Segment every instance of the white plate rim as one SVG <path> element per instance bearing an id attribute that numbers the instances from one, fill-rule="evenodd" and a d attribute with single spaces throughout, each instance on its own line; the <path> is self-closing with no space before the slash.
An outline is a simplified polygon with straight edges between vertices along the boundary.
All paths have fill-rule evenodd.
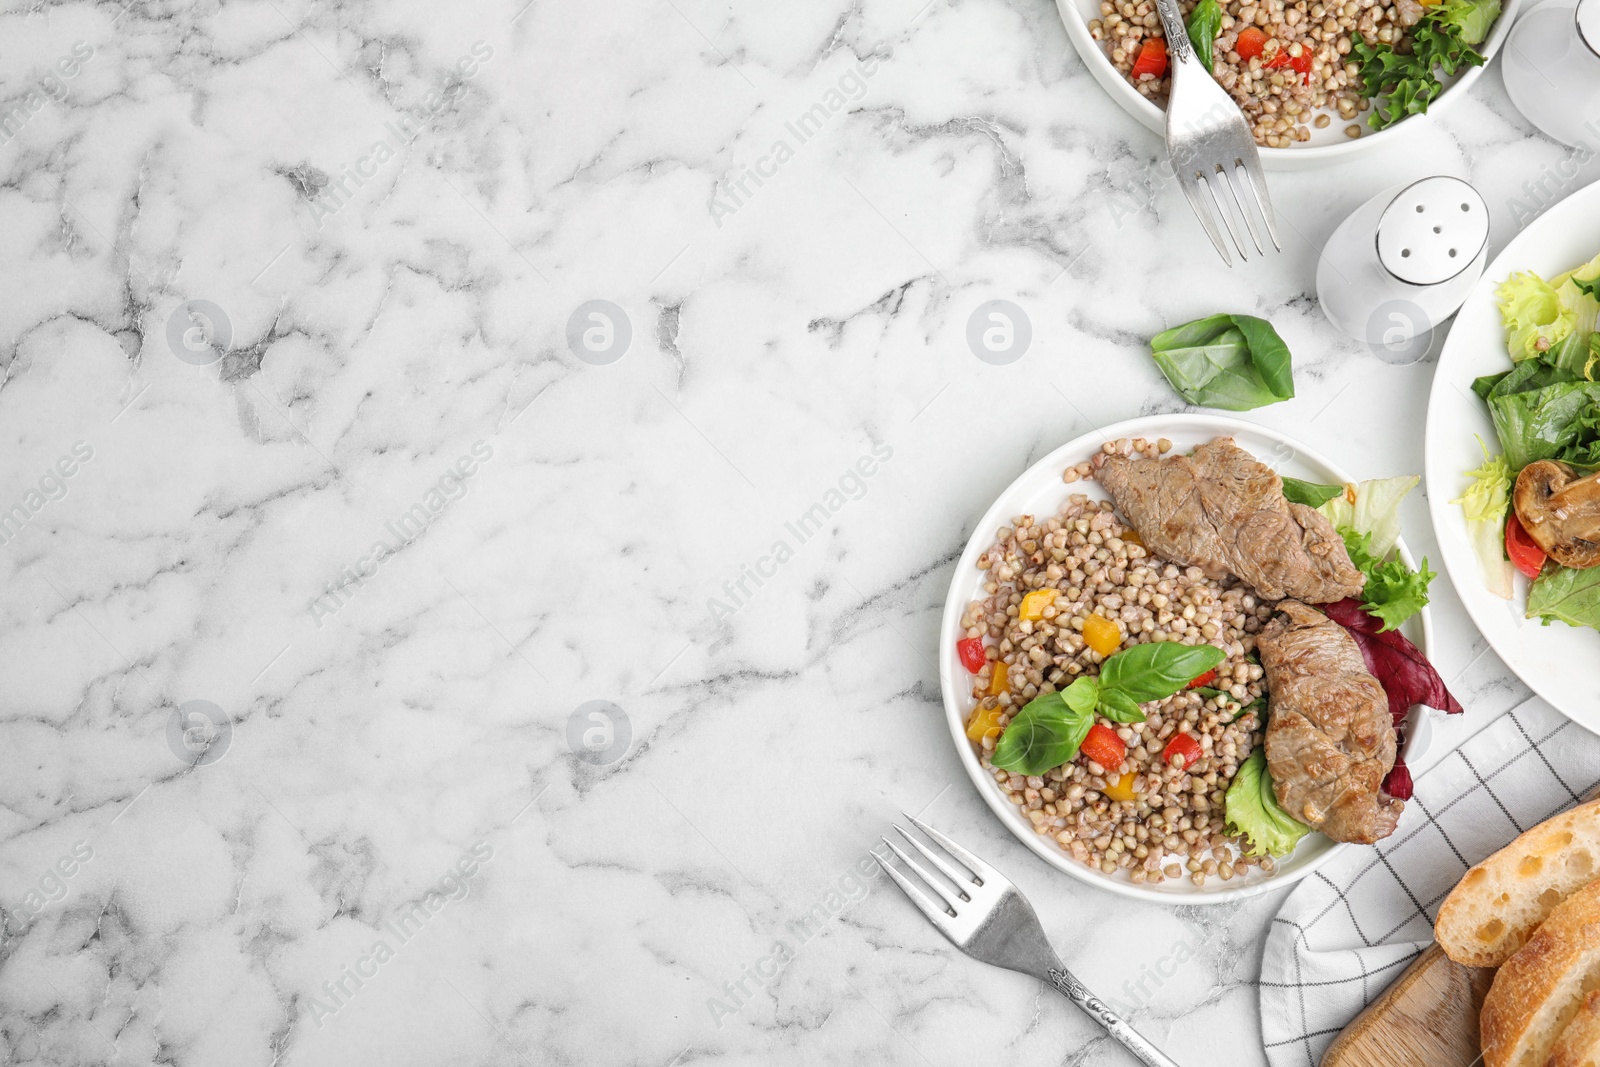
<path id="1" fill-rule="evenodd" d="M 1492 451 L 1500 448 L 1486 410 L 1469 391 L 1474 369 L 1484 373 L 1511 368 L 1494 291 L 1511 272 L 1533 270 L 1548 278 L 1583 264 L 1600 252 L 1600 184 L 1590 184 L 1553 206 L 1509 241 L 1490 264 L 1455 316 L 1434 371 L 1424 435 L 1424 476 L 1430 512 L 1444 568 L 1470 618 L 1498 657 L 1536 694 L 1583 728 L 1600 735 L 1600 684 L 1593 685 L 1585 700 L 1567 681 L 1579 677 L 1558 668 L 1575 662 L 1573 657 L 1600 653 L 1600 635 L 1555 624 L 1548 627 L 1519 617 L 1526 602 L 1527 580 L 1516 574 L 1514 598 L 1509 603 L 1489 594 L 1467 537 L 1465 517 L 1459 506 L 1452 503 L 1466 486 L 1465 471 L 1483 462 L 1472 432 L 1481 433 Z M 1559 644 L 1569 649 L 1542 664 L 1534 657 Z M 1464 440 L 1475 462 L 1464 465 Z M 1459 433 L 1448 422 L 1466 420 Z M 1530 650 L 1527 635 L 1540 635 Z M 1496 352 L 1501 365 L 1491 363 L 1490 352 Z M 1473 411 L 1477 420 L 1456 414 Z"/>
<path id="2" fill-rule="evenodd" d="M 1491 63 L 1511 29 L 1522 0 L 1508 0 L 1479 51 L 1486 57 L 1483 65 L 1467 69 L 1448 84 L 1423 115 L 1410 116 L 1379 132 L 1365 126 L 1367 112 L 1363 112 L 1359 121 L 1364 127 L 1361 137 L 1328 144 L 1286 149 L 1258 148 L 1265 169 L 1284 171 L 1311 169 L 1341 163 L 1395 140 L 1390 135 L 1410 123 L 1439 113 L 1441 108 L 1450 106 L 1469 89 Z M 1114 67 L 1104 49 L 1090 34 L 1087 14 L 1078 6 L 1089 0 L 1056 0 L 1057 11 L 1075 48 L 1094 79 L 1127 112 L 1153 133 L 1164 137 L 1165 112 L 1135 90 Z"/>
<path id="3" fill-rule="evenodd" d="M 1064 498 L 1081 489 L 1060 481 L 1060 473 L 1069 462 L 1081 462 L 1107 440 L 1144 436 L 1157 438 L 1178 433 L 1255 436 L 1290 448 L 1299 466 L 1320 468 L 1341 483 L 1359 481 L 1314 449 L 1270 427 L 1229 415 L 1190 412 L 1136 417 L 1082 434 L 1031 464 L 1003 490 L 976 524 L 958 561 L 947 593 L 940 634 L 940 678 L 946 721 L 960 760 L 981 797 L 1008 830 L 1048 864 L 1082 882 L 1121 896 L 1173 906 L 1224 904 L 1283 888 L 1302 879 L 1352 846 L 1333 842 L 1319 834 L 1308 835 L 1296 852 L 1313 843 L 1321 852 L 1259 880 L 1235 886 L 1213 880 L 1220 888 L 1195 888 L 1183 879 L 1177 885 L 1150 887 L 1104 875 L 1075 860 L 1052 839 L 1036 834 L 981 767 L 964 732 L 970 691 L 955 680 L 968 677 L 955 651 L 960 615 L 971 598 L 964 590 L 972 584 L 978 555 L 992 544 L 993 532 L 1019 512 L 1013 500 L 1044 471 L 1051 470 Z M 1408 715 L 1407 762 L 1417 761 L 1426 749 L 1432 733 L 1425 710 L 1413 707 Z M 1406 628 L 1420 630 L 1418 647 L 1426 656 L 1434 645 L 1430 612 L 1425 608 Z M 1416 563 L 1402 537 L 1398 547 L 1409 566 Z"/>

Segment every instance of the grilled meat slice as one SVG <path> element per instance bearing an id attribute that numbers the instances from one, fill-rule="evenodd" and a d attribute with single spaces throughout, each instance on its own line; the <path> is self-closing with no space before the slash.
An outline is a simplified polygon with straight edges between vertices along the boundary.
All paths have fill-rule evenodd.
<path id="1" fill-rule="evenodd" d="M 1360 594 L 1366 578 L 1352 564 L 1342 539 L 1325 517 L 1311 508 L 1286 501 L 1279 476 L 1229 439 L 1221 438 L 1197 448 L 1192 456 L 1139 459 L 1116 456 L 1105 462 L 1097 477 L 1149 549 L 1158 557 L 1202 570 L 1214 579 L 1231 573 L 1252 586 L 1266 600 L 1292 597 L 1310 603 L 1327 603 Z"/>
<path id="2" fill-rule="evenodd" d="M 1544 552 L 1563 566 L 1581 570 L 1600 564 L 1600 472 L 1580 478 L 1575 469 L 1564 463 L 1543 459 L 1525 466 L 1515 482 L 1514 503 L 1516 514 L 1529 535 Z"/>
<path id="3" fill-rule="evenodd" d="M 1268 686 L 1271 716 L 1265 739 L 1266 760 L 1279 801 L 1287 812 L 1338 841 L 1370 844 L 1394 832 L 1404 802 L 1381 794 L 1380 786 L 1396 760 L 1396 734 L 1383 688 L 1367 670 L 1360 650 L 1346 630 L 1319 611 L 1293 600 L 1285 600 L 1256 640 Z"/>

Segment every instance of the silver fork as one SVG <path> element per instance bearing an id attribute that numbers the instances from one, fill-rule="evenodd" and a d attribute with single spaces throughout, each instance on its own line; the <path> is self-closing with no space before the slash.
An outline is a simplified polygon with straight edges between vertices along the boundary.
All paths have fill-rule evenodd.
<path id="1" fill-rule="evenodd" d="M 1164 29 L 1171 71 L 1171 83 L 1166 116 L 1166 143 L 1176 176 L 1194 212 L 1227 265 L 1232 266 L 1232 258 L 1215 219 L 1219 214 L 1242 261 L 1249 258 L 1247 246 L 1227 206 L 1230 201 L 1258 254 L 1266 253 L 1250 204 L 1254 204 L 1275 250 L 1282 251 L 1256 143 L 1245 117 L 1229 94 L 1218 84 L 1192 49 L 1178 0 L 1156 0 Z M 1218 186 L 1228 189 L 1225 199 Z"/>
<path id="2" fill-rule="evenodd" d="M 887 837 L 883 841 L 943 902 L 938 904 L 884 857 L 874 852 L 874 858 L 940 932 L 964 953 L 983 962 L 1028 974 L 1048 983 L 1071 1000 L 1148 1067 L 1177 1067 L 1176 1063 L 1113 1012 L 1066 969 L 1049 944 L 1031 905 L 1002 874 L 944 835 L 906 813 L 905 817 L 967 870 L 962 872 L 897 824 L 894 829 L 957 888 L 953 891 Z"/>

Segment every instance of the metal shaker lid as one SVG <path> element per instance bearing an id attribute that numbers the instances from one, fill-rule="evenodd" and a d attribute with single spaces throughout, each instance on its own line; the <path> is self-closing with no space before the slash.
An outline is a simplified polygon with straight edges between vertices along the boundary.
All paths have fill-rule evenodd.
<path id="1" fill-rule="evenodd" d="M 1450 280 L 1467 268 L 1485 247 L 1489 231 L 1489 214 L 1483 198 L 1470 184 L 1456 177 L 1436 176 L 1417 181 L 1400 192 L 1385 209 L 1377 226 L 1376 245 L 1380 262 L 1389 273 L 1402 282 L 1420 286 L 1436 285 Z M 1596 10 L 1600 10 L 1600 0 L 1595 1 Z"/>

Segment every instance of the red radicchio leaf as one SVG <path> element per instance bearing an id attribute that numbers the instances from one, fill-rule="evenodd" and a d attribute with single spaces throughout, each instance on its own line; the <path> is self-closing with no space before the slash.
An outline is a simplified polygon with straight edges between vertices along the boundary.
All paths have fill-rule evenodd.
<path id="1" fill-rule="evenodd" d="M 1386 795 L 1402 800 L 1410 800 L 1413 795 L 1413 783 L 1411 775 L 1402 758 L 1397 756 L 1394 766 L 1383 782 L 1381 790 Z"/>
<path id="2" fill-rule="evenodd" d="M 1346 628 L 1361 650 L 1367 668 L 1384 688 L 1394 724 L 1399 728 L 1412 704 L 1423 704 L 1455 715 L 1465 710 L 1449 692 L 1439 674 L 1417 648 L 1397 630 L 1380 632 L 1384 622 L 1366 612 L 1358 600 L 1347 598 L 1338 602 L 1320 606 L 1328 616 Z"/>

